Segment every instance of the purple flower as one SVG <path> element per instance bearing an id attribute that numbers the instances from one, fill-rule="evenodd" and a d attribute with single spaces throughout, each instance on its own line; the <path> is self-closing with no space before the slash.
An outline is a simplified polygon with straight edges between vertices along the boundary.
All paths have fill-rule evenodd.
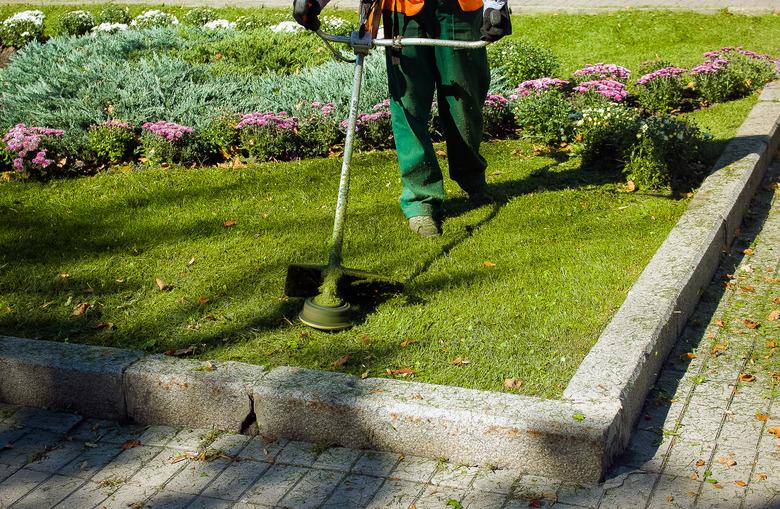
<path id="1" fill-rule="evenodd" d="M 514 100 L 521 96 L 527 96 L 532 92 L 537 93 L 541 91 L 550 89 L 552 87 L 558 88 L 566 86 L 569 82 L 561 79 L 546 77 L 525 81 L 519 84 L 514 90 L 514 94 L 510 95 L 510 99 Z"/>
<path id="2" fill-rule="evenodd" d="M 686 69 L 674 67 L 666 67 L 644 75 L 637 80 L 636 84 L 641 86 L 658 79 L 668 79 L 679 76 L 685 73 Z"/>
<path id="3" fill-rule="evenodd" d="M 147 122 L 142 125 L 142 129 L 165 139 L 170 142 L 173 142 L 181 139 L 184 135 L 193 133 L 194 129 L 193 128 L 166 121 L 158 121 L 156 122 Z"/>
<path id="4" fill-rule="evenodd" d="M 111 128 L 112 127 L 130 130 L 131 126 L 126 122 L 115 119 L 111 119 L 98 125 L 98 127 L 107 127 Z"/>
<path id="5" fill-rule="evenodd" d="M 698 65 L 692 68 L 691 75 L 706 74 L 713 74 L 718 72 L 722 69 L 725 69 L 729 62 L 727 59 L 719 58 Z"/>
<path id="6" fill-rule="evenodd" d="M 45 137 L 60 136 L 64 135 L 64 130 L 41 127 L 29 127 L 22 123 L 20 123 L 10 129 L 3 138 L 6 149 L 15 155 L 12 164 L 13 168 L 18 171 L 24 171 L 25 167 L 25 159 L 31 152 L 36 154 L 29 162 L 33 169 L 44 169 L 50 165 L 52 161 L 46 158 L 46 149 L 41 149 L 41 145 Z"/>
<path id="7" fill-rule="evenodd" d="M 584 93 L 594 92 L 616 102 L 620 102 L 628 96 L 628 93 L 625 89 L 625 85 L 617 81 L 606 79 L 602 80 L 585 81 L 576 87 L 574 87 L 574 91 Z"/>
<path id="8" fill-rule="evenodd" d="M 627 68 L 614 64 L 597 63 L 595 64 L 588 64 L 585 67 L 574 72 L 574 76 L 591 77 L 595 77 L 601 79 L 614 79 L 625 80 L 630 76 L 630 72 Z"/>
<path id="9" fill-rule="evenodd" d="M 280 129 L 291 130 L 297 129 L 299 120 L 295 117 L 288 117 L 286 112 L 281 112 L 277 113 L 271 112 L 256 112 L 242 115 L 240 120 L 236 127 L 239 130 L 249 126 L 260 126 L 258 127 L 268 126 Z"/>

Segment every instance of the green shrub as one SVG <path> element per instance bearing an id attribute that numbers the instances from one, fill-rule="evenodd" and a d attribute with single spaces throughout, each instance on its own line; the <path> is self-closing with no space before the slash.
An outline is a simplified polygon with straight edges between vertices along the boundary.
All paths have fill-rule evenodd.
<path id="1" fill-rule="evenodd" d="M 394 139 L 393 135 L 389 100 L 385 100 L 374 105 L 371 112 L 363 113 L 359 114 L 356 121 L 355 145 L 358 150 L 381 150 L 394 148 Z M 340 128 L 346 133 L 347 125 L 347 120 L 343 120 L 340 124 Z"/>
<path id="2" fill-rule="evenodd" d="M 684 69 L 673 67 L 664 67 L 643 75 L 637 81 L 637 100 L 640 105 L 651 112 L 667 113 L 680 108 L 682 104 L 685 87 Z"/>
<path id="3" fill-rule="evenodd" d="M 131 126 L 124 122 L 113 120 L 92 126 L 87 132 L 86 147 L 90 154 L 95 158 L 95 162 L 100 163 L 116 164 L 124 161 L 134 152 L 137 142 L 136 137 Z"/>
<path id="4" fill-rule="evenodd" d="M 174 15 L 154 9 L 145 11 L 133 19 L 130 24 L 133 27 L 139 29 L 162 28 L 180 24 L 178 20 Z"/>
<path id="5" fill-rule="evenodd" d="M 59 18 L 59 32 L 65 35 L 80 36 L 89 33 L 96 24 L 96 19 L 90 12 L 80 10 L 66 12 Z"/>
<path id="6" fill-rule="evenodd" d="M 184 23 L 198 27 L 202 27 L 208 22 L 216 20 L 218 17 L 216 13 L 213 9 L 200 7 L 189 10 L 183 17 Z"/>
<path id="7" fill-rule="evenodd" d="M 43 41 L 44 22 L 45 16 L 41 11 L 35 10 L 30 10 L 17 13 L 4 20 L 0 25 L 0 45 L 17 48 L 21 48 L 33 40 Z"/>
<path id="8" fill-rule="evenodd" d="M 510 106 L 510 100 L 500 94 L 489 94 L 485 102 L 483 109 L 483 137 L 486 139 L 503 139 L 513 136 L 518 126 L 516 122 L 515 116 Z"/>
<path id="9" fill-rule="evenodd" d="M 488 57 L 489 63 L 492 68 L 500 67 L 507 80 L 507 84 L 511 89 L 524 81 L 555 75 L 560 67 L 559 62 L 551 50 L 537 46 L 530 42 L 517 39 L 510 39 L 504 38 L 488 47 Z"/>
<path id="10" fill-rule="evenodd" d="M 339 129 L 339 120 L 333 112 L 334 107 L 333 103 L 321 103 L 315 101 L 302 106 L 295 111 L 296 115 L 300 120 L 298 127 L 298 137 L 300 141 L 299 157 L 323 157 L 328 155 L 336 145 L 343 143 L 342 133 Z"/>
<path id="11" fill-rule="evenodd" d="M 198 136 L 192 128 L 171 122 L 160 121 L 145 123 L 142 127 L 140 150 L 148 165 L 156 166 L 164 163 L 185 165 L 202 164 L 209 159 L 209 152 L 207 144 Z"/>
<path id="12" fill-rule="evenodd" d="M 122 24 L 129 24 L 131 21 L 131 17 L 127 8 L 114 5 L 109 5 L 101 10 L 97 17 L 97 23 Z"/>
<path id="13" fill-rule="evenodd" d="M 546 143 L 557 143 L 570 141 L 573 135 L 574 127 L 573 119 L 576 113 L 574 108 L 561 90 L 551 88 L 520 97 L 513 103 L 513 110 L 518 126 L 523 132 L 524 136 Z"/>
<path id="14" fill-rule="evenodd" d="M 278 114 L 272 112 L 258 113 L 245 114 L 237 125 L 240 135 L 240 148 L 243 154 L 249 162 L 256 162 L 286 160 L 292 160 L 299 156 L 300 141 L 297 135 L 298 123 L 297 119 L 282 112 Z"/>
<path id="15" fill-rule="evenodd" d="M 226 160 L 232 158 L 236 153 L 238 142 L 238 134 L 237 125 L 240 119 L 238 114 L 225 113 L 213 117 L 204 127 L 199 130 L 200 137 L 203 141 L 210 149 L 212 156 L 218 156 Z"/>
<path id="16" fill-rule="evenodd" d="M 624 170 L 628 180 L 634 181 L 638 188 L 651 189 L 658 189 L 670 187 L 677 192 L 693 188 L 702 181 L 704 169 L 700 162 L 702 144 L 707 137 L 698 128 L 679 118 L 670 116 L 653 116 L 644 121 L 638 131 L 636 141 L 630 150 Z"/>
<path id="17" fill-rule="evenodd" d="M 572 146 L 573 153 L 581 155 L 584 164 L 591 164 L 597 162 L 608 165 L 614 168 L 622 168 L 627 152 L 636 141 L 640 122 L 639 115 L 634 109 L 621 105 L 610 103 L 601 108 L 583 110 L 580 119 L 575 123 L 576 133 L 575 137 L 576 143 Z"/>

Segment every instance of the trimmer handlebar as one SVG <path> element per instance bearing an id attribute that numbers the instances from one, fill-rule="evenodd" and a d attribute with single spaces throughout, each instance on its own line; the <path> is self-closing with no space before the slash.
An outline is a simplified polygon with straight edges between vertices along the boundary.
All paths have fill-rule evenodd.
<path id="1" fill-rule="evenodd" d="M 472 49 L 486 47 L 490 42 L 481 40 L 475 41 L 467 41 L 440 39 L 405 37 L 397 37 L 390 39 L 373 39 L 370 34 L 366 33 L 361 37 L 359 32 L 355 32 L 350 36 L 339 36 L 325 33 L 321 30 L 316 30 L 317 35 L 326 41 L 330 42 L 347 44 L 354 49 L 380 47 L 394 47 L 399 48 L 407 46 L 437 46 Z"/>

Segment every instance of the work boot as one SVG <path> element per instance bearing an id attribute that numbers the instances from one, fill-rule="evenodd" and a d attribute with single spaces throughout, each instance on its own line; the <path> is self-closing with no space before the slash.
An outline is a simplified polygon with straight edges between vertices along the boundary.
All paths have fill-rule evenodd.
<path id="1" fill-rule="evenodd" d="M 420 216 L 416 216 L 409 218 L 408 223 L 410 229 L 415 233 L 423 237 L 435 237 L 440 235 L 441 233 L 438 225 L 434 218 L 430 215 L 422 215 Z"/>

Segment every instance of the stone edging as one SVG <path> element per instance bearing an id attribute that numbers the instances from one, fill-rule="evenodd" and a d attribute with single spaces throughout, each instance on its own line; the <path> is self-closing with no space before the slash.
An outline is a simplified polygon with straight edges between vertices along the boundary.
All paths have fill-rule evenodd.
<path id="1" fill-rule="evenodd" d="M 87 416 L 182 426 L 214 426 L 235 432 L 252 430 L 295 439 L 388 450 L 431 457 L 446 457 L 449 461 L 526 469 L 538 475 L 587 482 L 599 481 L 612 459 L 624 450 L 634 423 L 663 362 L 718 265 L 722 248 L 730 243 L 780 141 L 780 80 L 767 86 L 759 100 L 669 236 L 629 292 L 627 298 L 571 380 L 561 400 L 546 400 L 524 396 L 386 379 L 361 379 L 343 374 L 288 367 L 271 369 L 235 362 L 217 363 L 214 370 L 204 370 L 204 363 L 127 350 L 5 337 L 0 337 L 0 402 L 72 410 Z"/>

